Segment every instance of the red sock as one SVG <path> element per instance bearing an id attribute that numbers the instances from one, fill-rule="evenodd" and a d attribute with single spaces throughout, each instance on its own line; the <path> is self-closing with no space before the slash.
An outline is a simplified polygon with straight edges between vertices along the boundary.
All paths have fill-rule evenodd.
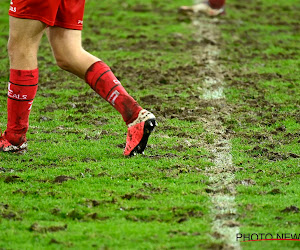
<path id="1" fill-rule="evenodd" d="M 142 109 L 138 104 L 126 91 L 123 87 L 118 79 L 114 75 L 109 67 L 102 61 L 99 61 L 90 66 L 90 67 L 87 71 L 85 77 L 86 81 L 91 87 L 91 88 L 112 105 L 122 116 L 124 121 L 128 124 L 134 121 L 138 116 L 138 114 Z"/>
<path id="2" fill-rule="evenodd" d="M 7 103 L 8 117 L 7 128 L 5 134 L 7 140 L 14 145 L 19 145 L 26 141 L 26 133 L 28 129 L 29 125 L 29 116 L 32 104 L 37 91 L 38 85 L 38 69 L 32 70 L 18 70 L 10 69 L 10 79 L 8 87 L 8 99 Z"/>
<path id="3" fill-rule="evenodd" d="M 222 8 L 225 4 L 225 0 L 209 0 L 209 4 L 211 8 L 212 7 L 214 9 L 218 9 Z"/>

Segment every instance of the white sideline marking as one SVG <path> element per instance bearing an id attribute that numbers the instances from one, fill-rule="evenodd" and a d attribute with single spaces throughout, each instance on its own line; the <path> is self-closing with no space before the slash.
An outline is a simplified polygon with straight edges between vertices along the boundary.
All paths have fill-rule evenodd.
<path id="1" fill-rule="evenodd" d="M 213 144 L 207 145 L 207 149 L 214 155 L 213 166 L 205 169 L 205 173 L 209 178 L 209 184 L 208 188 L 212 190 L 210 194 L 212 205 L 211 212 L 214 217 L 213 222 L 213 231 L 219 234 L 229 249 L 241 249 L 240 243 L 236 241 L 236 234 L 240 232 L 239 224 L 236 220 L 237 214 L 235 199 L 236 189 L 234 179 L 235 181 L 235 176 L 232 170 L 234 169 L 231 152 L 232 145 L 226 136 L 226 132 L 220 119 L 216 119 L 223 114 L 215 114 L 207 117 L 207 122 L 204 126 L 206 131 L 212 134 L 216 137 Z M 204 81 L 203 96 L 204 100 L 225 100 L 224 89 L 225 82 L 221 73 L 220 65 L 218 65 L 217 59 L 220 51 L 217 45 L 207 45 L 202 51 L 206 56 L 206 68 L 211 69 L 215 72 L 216 77 L 206 77 Z M 219 32 L 216 24 L 208 21 L 204 23 L 194 18 L 193 25 L 196 27 L 199 38 L 212 31 L 216 31 L 213 35 L 214 37 L 218 37 Z M 199 0 L 194 0 L 196 4 L 200 2 Z M 199 55 L 200 59 L 201 61 L 201 55 Z"/>
<path id="2" fill-rule="evenodd" d="M 216 99 L 220 99 L 224 98 L 224 95 L 223 88 L 218 88 L 220 89 L 212 90 L 208 90 L 203 93 L 203 98 L 207 100 Z"/>
<path id="3" fill-rule="evenodd" d="M 211 77 L 206 77 L 204 81 L 204 89 L 203 98 L 207 100 L 218 99 L 220 99 L 225 98 L 223 84 L 223 82 L 220 82 L 218 78 L 218 80 Z M 218 67 L 214 61 L 209 60 L 208 64 L 215 66 L 213 67 Z"/>
<path id="4" fill-rule="evenodd" d="M 206 174 L 209 178 L 210 185 L 209 186 L 212 190 L 216 190 L 225 189 L 230 194 L 216 193 L 212 193 L 211 197 L 213 205 L 212 212 L 215 216 L 213 224 L 213 230 L 223 235 L 224 240 L 228 245 L 234 249 L 240 249 L 239 242 L 236 241 L 236 234 L 239 233 L 239 225 L 235 218 L 237 214 L 235 200 L 235 193 L 236 193 L 234 181 L 235 180 L 235 176 L 231 171 L 233 168 L 232 156 L 229 152 L 231 151 L 231 144 L 228 140 L 224 139 L 220 141 L 218 140 L 215 144 L 221 144 L 222 147 L 217 146 L 216 148 L 208 150 L 215 156 L 214 162 L 214 166 L 210 167 L 205 170 Z"/>

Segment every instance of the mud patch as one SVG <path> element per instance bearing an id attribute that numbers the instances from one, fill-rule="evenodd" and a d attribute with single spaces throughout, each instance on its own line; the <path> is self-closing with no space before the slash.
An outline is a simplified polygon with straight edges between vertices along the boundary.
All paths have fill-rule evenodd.
<path id="1" fill-rule="evenodd" d="M 120 197 L 123 199 L 130 200 L 134 198 L 134 199 L 138 199 L 147 200 L 151 199 L 151 196 L 142 194 L 140 193 L 129 193 L 131 194 L 126 194 Z"/>
<path id="2" fill-rule="evenodd" d="M 0 214 L 2 218 L 9 220 L 21 221 L 23 219 L 18 212 L 7 210 L 0 213 Z"/>
<path id="3" fill-rule="evenodd" d="M 171 209 L 171 214 L 164 214 L 156 215 L 158 214 L 152 215 L 141 215 L 137 214 L 133 215 L 134 214 L 127 215 L 125 216 L 126 220 L 137 222 L 151 222 L 155 221 L 162 222 L 170 223 L 170 222 L 174 223 L 175 222 L 179 224 L 184 223 L 190 219 L 193 218 L 200 218 L 204 216 L 203 212 L 198 210 L 194 208 L 174 207 L 172 208 Z M 149 210 L 154 210 L 150 208 L 149 208 Z M 132 209 L 135 210 L 137 209 Z"/>
<path id="4" fill-rule="evenodd" d="M 56 183 L 60 183 L 58 184 L 65 182 L 69 180 L 76 180 L 74 177 L 62 175 L 61 176 L 57 176 L 54 180 L 53 182 Z"/>
<path id="5" fill-rule="evenodd" d="M 66 224 L 62 226 L 52 226 L 46 227 L 42 226 L 37 223 L 34 223 L 34 224 L 30 226 L 29 231 L 34 232 L 43 233 L 54 232 L 63 231 L 67 229 L 67 224 Z"/>
<path id="6" fill-rule="evenodd" d="M 298 207 L 294 206 L 289 206 L 291 207 L 287 207 L 280 212 L 287 213 L 299 213 L 300 211 Z"/>
<path id="7" fill-rule="evenodd" d="M 24 181 L 20 176 L 14 175 L 10 175 L 12 176 L 8 176 L 4 179 L 4 183 L 13 183 L 20 182 L 24 182 Z"/>

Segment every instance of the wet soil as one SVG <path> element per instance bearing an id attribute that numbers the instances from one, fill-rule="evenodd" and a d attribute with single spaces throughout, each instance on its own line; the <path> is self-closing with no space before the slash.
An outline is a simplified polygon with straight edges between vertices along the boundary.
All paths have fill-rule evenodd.
<path id="1" fill-rule="evenodd" d="M 159 63 L 151 69 L 140 64 L 136 66 L 128 65 L 126 58 L 114 63 L 110 66 L 120 80 L 128 79 L 135 84 L 127 86 L 130 93 L 136 90 L 153 90 L 151 94 L 147 93 L 138 97 L 140 104 L 154 112 L 158 118 L 160 124 L 157 129 L 159 133 L 172 130 L 174 136 L 188 141 L 183 145 L 176 145 L 171 148 L 179 152 L 184 152 L 193 147 L 205 147 L 212 151 L 218 148 L 226 152 L 230 152 L 230 148 L 225 147 L 228 140 L 235 137 L 241 137 L 255 146 L 244 152 L 254 159 L 261 158 L 271 161 L 280 161 L 292 158 L 299 158 L 300 156 L 292 152 L 281 153 L 274 150 L 278 144 L 287 144 L 294 140 L 299 139 L 299 133 L 288 133 L 283 125 L 261 132 L 239 132 L 239 127 L 246 127 L 251 124 L 271 127 L 276 121 L 293 117 L 300 123 L 299 113 L 294 111 L 278 112 L 286 105 L 268 101 L 265 97 L 265 90 L 258 85 L 257 81 L 277 79 L 291 84 L 289 90 L 292 95 L 296 90 L 295 79 L 276 73 L 253 74 L 243 70 L 233 70 L 229 72 L 226 68 L 215 69 L 215 63 L 222 65 L 234 61 L 241 63 L 258 55 L 254 53 L 245 55 L 242 50 L 237 48 L 233 57 L 229 58 L 223 55 L 215 55 L 214 51 L 216 47 L 227 47 L 213 29 L 202 29 L 200 34 L 187 38 L 180 34 L 174 34 L 164 43 L 149 39 L 145 36 L 138 36 L 133 33 L 127 39 L 137 39 L 138 42 L 128 47 L 131 51 L 148 50 L 152 52 L 141 57 L 143 64 L 151 63 L 154 56 L 168 48 L 175 51 L 184 52 L 195 55 L 193 62 L 188 65 L 182 63 L 166 70 Z M 71 82 L 69 86 L 82 91 L 79 95 L 70 97 L 62 103 L 56 102 L 49 104 L 41 110 L 40 122 L 52 120 L 46 115 L 60 109 L 65 110 L 73 109 L 80 113 L 80 117 L 69 116 L 65 117 L 66 121 L 86 122 L 97 127 L 108 123 L 108 119 L 102 117 L 96 118 L 89 116 L 101 101 L 97 95 L 91 91 L 78 86 Z M 203 216 L 202 212 L 192 209 L 188 210 L 178 207 L 173 207 L 171 217 L 129 215 L 125 220 L 134 221 L 155 221 L 183 223 L 191 218 Z M 151 194 L 163 192 L 161 188 L 145 183 L 144 188 L 136 193 L 128 193 L 110 200 L 86 200 L 86 206 L 96 207 L 106 203 L 118 203 L 118 200 L 152 200 Z M 225 98 L 207 99 L 203 98 L 203 94 L 208 88 L 212 93 L 220 87 L 221 82 L 226 82 L 227 86 L 241 89 L 240 104 L 226 102 Z M 218 195 L 236 195 L 235 185 L 240 184 L 246 186 L 257 185 L 253 179 L 246 179 L 239 182 L 231 181 L 220 187 L 217 182 L 212 184 L 205 190 L 207 194 Z M 175 179 L 180 173 L 199 172 L 204 170 L 199 166 L 179 166 L 175 165 L 158 170 Z M 57 93 L 50 92 L 58 87 L 56 82 L 45 80 L 53 76 L 42 73 L 41 77 L 42 87 L 41 96 L 54 99 L 60 97 Z M 182 131 L 179 127 L 167 125 L 166 119 L 176 119 L 191 122 L 189 126 L 198 128 L 201 123 L 204 127 L 204 132 L 192 133 Z M 216 219 L 223 221 L 225 227 L 238 227 L 239 223 L 235 220 L 237 213 L 221 213 L 216 215 Z M 260 44 L 251 36 L 246 34 L 237 38 L 235 42 L 240 45 L 246 45 L 259 49 L 265 48 L 266 44 Z M 28 230 L 40 233 L 54 232 L 66 230 L 68 225 L 45 227 L 34 223 Z M 105 220 L 109 217 L 100 217 L 95 213 L 86 215 L 74 210 L 68 213 L 67 217 L 74 219 L 88 218 L 95 220 Z M 22 219 L 19 212 L 12 211 L 4 204 L 0 204 L 2 217 L 6 219 Z M 76 181 L 76 178 L 69 176 L 56 176 L 52 182 L 58 184 L 68 181 Z M 23 181 L 21 177 L 14 175 L 7 175 L 4 180 L 6 184 Z M 180 157 L 172 152 L 159 155 L 145 156 L 154 159 Z M 294 58 L 296 54 L 271 56 L 264 54 L 259 56 L 268 59 Z M 209 21 L 200 17 L 183 17 L 178 13 L 178 21 L 190 21 L 196 18 L 204 24 Z M 145 12 L 150 11 L 149 6 L 141 5 L 127 7 L 137 12 Z M 229 174 L 239 171 L 237 167 L 232 167 L 230 171 L 222 169 L 213 169 L 212 174 L 218 174 L 223 171 Z M 299 208 L 291 205 L 280 212 L 285 213 L 299 213 Z M 186 232 L 178 230 L 169 232 L 171 237 L 177 234 L 182 235 L 200 234 L 197 232 Z M 231 248 L 225 243 L 211 245 L 209 249 L 227 249 Z M 85 135 L 84 140 L 97 140 L 102 136 L 110 132 L 103 130 L 101 134 L 93 137 Z M 84 43 L 87 50 L 95 50 L 95 44 L 90 40 L 86 39 Z M 69 81 L 68 73 L 62 73 L 60 81 Z M 222 234 L 213 231 L 212 236 L 217 239 L 222 239 Z M 122 44 L 114 43 L 110 49 L 122 49 Z M 275 195 L 281 193 L 280 189 L 273 188 L 269 193 Z M 210 19 L 210 24 L 218 24 L 220 19 Z M 60 208 L 53 208 L 53 214 L 61 213 Z M 53 133 L 62 133 L 63 127 L 55 129 Z M 234 4 L 234 8 L 244 8 L 244 4 Z M 159 145 L 148 145 L 153 147 L 169 150 Z M 0 168 L 0 172 L 9 173 L 8 169 Z M 220 81 L 210 83 L 210 79 L 220 79 Z M 87 158 L 83 162 L 90 162 L 96 160 Z M 26 195 L 21 189 L 14 192 Z M 100 172 L 99 177 L 108 175 L 104 172 Z M 51 244 L 60 244 L 54 238 Z M 217 154 L 212 156 L 206 155 L 214 160 Z M 281 23 L 281 19 L 277 19 L 273 22 Z M 69 133 L 80 133 L 70 129 Z M 292 106 L 300 103 L 287 103 Z M 244 109 L 245 105 L 253 109 Z M 115 147 L 124 147 L 123 143 Z M 248 210 L 253 209 L 250 203 Z M 277 135 L 283 135 L 278 140 Z M 231 19 L 224 22 L 230 23 Z M 130 210 L 135 208 L 123 208 Z M 87 98 L 90 102 L 86 103 Z"/>

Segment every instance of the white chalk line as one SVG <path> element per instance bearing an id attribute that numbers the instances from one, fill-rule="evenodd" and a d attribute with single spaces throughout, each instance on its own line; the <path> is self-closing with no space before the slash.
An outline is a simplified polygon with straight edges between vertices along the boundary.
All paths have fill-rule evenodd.
<path id="1" fill-rule="evenodd" d="M 215 136 L 214 143 L 207 146 L 208 151 L 213 154 L 214 158 L 213 162 L 214 165 L 205 169 L 205 173 L 209 178 L 209 186 L 208 188 L 212 190 L 210 194 L 212 203 L 211 214 L 214 216 L 213 221 L 213 231 L 219 235 L 228 248 L 233 249 L 242 249 L 238 241 L 236 241 L 236 234 L 240 232 L 239 224 L 236 220 L 237 214 L 235 199 L 236 190 L 235 183 L 234 167 L 232 159 L 231 150 L 232 146 L 230 141 L 227 138 L 225 129 L 220 121 L 216 118 L 221 116 L 221 114 L 215 114 L 207 119 L 207 123 L 204 126 L 205 130 Z M 207 56 L 206 67 L 216 72 L 216 77 L 206 77 L 204 81 L 203 95 L 203 99 L 208 100 L 225 100 L 224 88 L 225 84 L 221 71 L 220 66 L 217 59 L 220 52 L 217 45 L 207 45 L 203 52 Z M 213 33 L 214 38 L 218 38 L 219 34 L 217 25 L 210 22 L 201 22 L 195 18 L 192 23 L 196 27 L 200 40 L 203 34 Z M 199 1 L 195 0 L 195 4 L 199 3 Z"/>

